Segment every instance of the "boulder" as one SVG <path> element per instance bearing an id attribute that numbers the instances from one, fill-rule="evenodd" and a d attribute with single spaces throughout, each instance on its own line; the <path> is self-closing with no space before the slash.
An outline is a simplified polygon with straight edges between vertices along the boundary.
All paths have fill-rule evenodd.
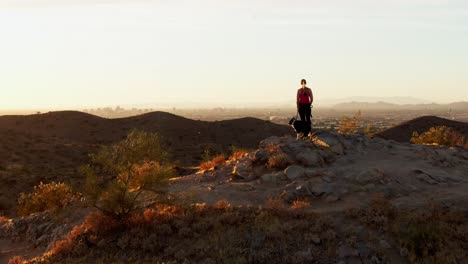
<path id="1" fill-rule="evenodd" d="M 307 167 L 319 167 L 323 165 L 324 161 L 318 151 L 315 151 L 309 148 L 307 148 L 297 153 L 295 157 L 298 162 L 303 165 Z"/>
<path id="2" fill-rule="evenodd" d="M 309 178 L 318 177 L 322 175 L 322 172 L 316 169 L 312 168 L 306 168 L 305 171 L 305 176 Z"/>
<path id="3" fill-rule="evenodd" d="M 266 163 L 268 160 L 270 155 L 267 149 L 260 149 L 256 151 L 255 151 L 252 156 L 249 157 L 252 161 L 262 163 Z"/>
<path id="4" fill-rule="evenodd" d="M 276 183 L 282 180 L 286 179 L 286 177 L 283 171 L 279 171 L 281 172 L 266 174 L 261 176 L 260 178 L 262 182 L 267 183 Z"/>
<path id="5" fill-rule="evenodd" d="M 267 148 L 269 146 L 274 145 L 278 145 L 282 143 L 282 138 L 280 137 L 274 136 L 263 140 L 259 143 L 259 147 L 262 148 Z"/>
<path id="6" fill-rule="evenodd" d="M 233 174 L 238 177 L 245 179 L 249 177 L 251 174 L 252 169 L 252 165 L 250 161 L 245 161 L 247 162 L 242 162 L 234 166 L 232 173 Z"/>
<path id="7" fill-rule="evenodd" d="M 332 193 L 333 191 L 333 187 L 331 184 L 327 183 L 319 183 L 317 184 L 311 184 L 310 188 L 313 195 L 318 197 L 323 195 Z"/>
<path id="8" fill-rule="evenodd" d="M 362 184 L 366 184 L 379 182 L 384 179 L 384 173 L 382 170 L 375 168 L 371 168 L 357 174 L 355 177 L 355 181 L 358 183 Z"/>
<path id="9" fill-rule="evenodd" d="M 340 155 L 344 154 L 344 147 L 337 135 L 327 132 L 322 131 L 320 132 L 315 134 L 311 139 L 314 144 L 322 147 L 330 149 L 333 153 Z"/>
<path id="10" fill-rule="evenodd" d="M 284 174 L 286 175 L 288 179 L 292 180 L 305 176 L 305 168 L 301 166 L 295 165 L 291 165 L 293 166 L 290 166 L 284 170 Z"/>

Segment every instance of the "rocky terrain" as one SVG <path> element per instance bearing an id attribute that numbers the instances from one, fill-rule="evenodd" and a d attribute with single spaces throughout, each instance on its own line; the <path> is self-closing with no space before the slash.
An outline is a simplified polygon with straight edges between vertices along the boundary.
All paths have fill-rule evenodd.
<path id="1" fill-rule="evenodd" d="M 468 212 L 466 193 L 468 189 L 468 152 L 460 148 L 452 148 L 417 145 L 357 135 L 343 135 L 317 130 L 310 139 L 304 141 L 289 137 L 270 137 L 260 142 L 259 149 L 245 157 L 229 163 L 213 171 L 208 171 L 172 180 L 172 192 L 183 191 L 193 194 L 197 201 L 209 203 L 223 198 L 233 204 L 249 204 L 256 205 L 263 204 L 268 198 L 280 197 L 289 202 L 304 198 L 313 199 L 312 208 L 321 211 L 337 211 L 367 203 L 372 195 L 379 194 L 403 206 L 417 206 L 429 200 L 442 202 L 448 206 L 456 206 Z"/>
<path id="2" fill-rule="evenodd" d="M 141 219 L 136 216 L 123 225 L 113 226 L 106 218 L 98 220 L 86 215 L 96 210 L 76 206 L 59 213 L 44 212 L 20 218 L 0 219 L 1 264 L 16 254 L 32 260 L 27 263 L 88 263 L 92 262 L 115 263 L 219 263 L 390 263 L 440 263 L 441 258 L 450 263 L 463 263 L 467 262 L 468 231 L 467 227 L 468 211 L 468 153 L 464 148 L 417 145 L 361 135 L 345 135 L 318 130 L 306 140 L 298 140 L 291 136 L 272 136 L 260 142 L 257 149 L 239 157 L 228 159 L 225 164 L 208 170 L 170 180 L 169 193 L 182 198 L 186 207 L 178 208 L 174 207 L 147 209 Z M 76 246 L 59 250 L 54 242 L 62 240 Z M 108 233 L 99 232 L 92 228 L 96 226 L 111 226 Z"/>

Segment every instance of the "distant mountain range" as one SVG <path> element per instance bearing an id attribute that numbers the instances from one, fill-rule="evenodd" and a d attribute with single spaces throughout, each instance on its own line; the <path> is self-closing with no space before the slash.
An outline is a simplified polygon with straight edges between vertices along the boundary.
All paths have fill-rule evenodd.
<path id="1" fill-rule="evenodd" d="M 334 105 L 333 108 L 337 110 L 392 110 L 439 110 L 450 111 L 448 110 L 457 111 L 468 111 L 468 102 L 465 101 L 446 104 L 438 104 L 434 103 L 426 104 L 396 104 L 382 101 L 370 103 L 371 102 L 362 102 L 352 101 L 354 102 L 341 103 Z"/>

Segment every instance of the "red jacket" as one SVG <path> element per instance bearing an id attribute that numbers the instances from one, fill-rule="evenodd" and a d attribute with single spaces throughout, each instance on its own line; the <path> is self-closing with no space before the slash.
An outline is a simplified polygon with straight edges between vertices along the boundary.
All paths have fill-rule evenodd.
<path id="1" fill-rule="evenodd" d="M 313 100 L 313 94 L 311 89 L 306 87 L 305 89 L 301 88 L 298 90 L 297 95 L 297 105 L 302 104 L 312 104 Z"/>

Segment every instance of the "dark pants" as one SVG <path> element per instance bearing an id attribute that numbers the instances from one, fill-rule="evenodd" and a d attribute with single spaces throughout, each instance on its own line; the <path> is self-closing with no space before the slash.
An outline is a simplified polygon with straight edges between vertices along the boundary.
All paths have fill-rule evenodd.
<path id="1" fill-rule="evenodd" d="M 301 120 L 310 124 L 311 124 L 311 105 L 309 104 L 299 104 L 299 110 L 298 108 L 299 115 Z"/>

